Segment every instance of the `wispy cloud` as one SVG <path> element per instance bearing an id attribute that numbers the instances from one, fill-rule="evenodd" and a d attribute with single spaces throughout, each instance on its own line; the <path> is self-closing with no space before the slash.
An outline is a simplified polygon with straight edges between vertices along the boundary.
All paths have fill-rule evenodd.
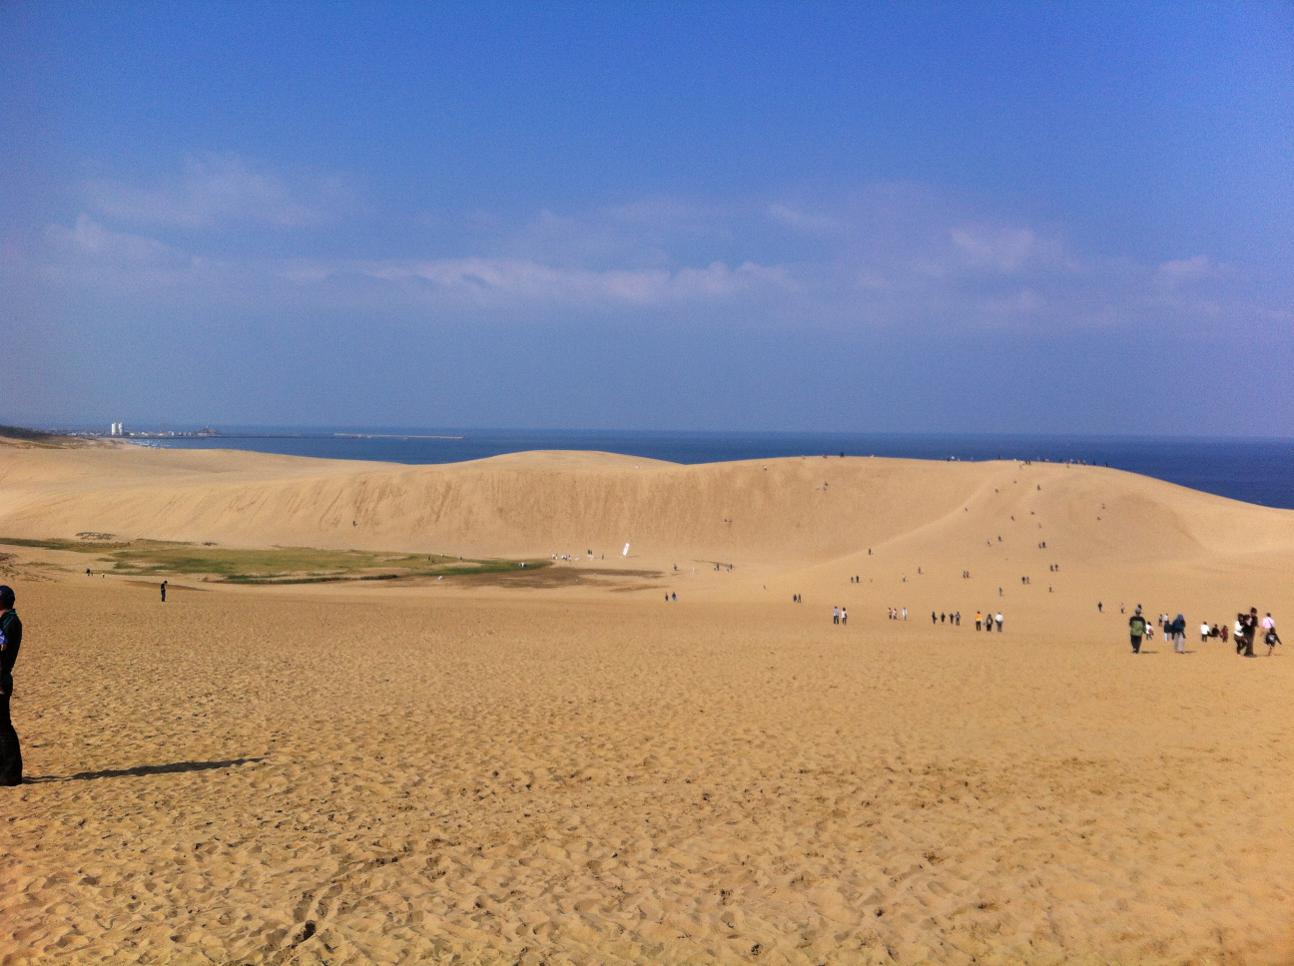
<path id="1" fill-rule="evenodd" d="M 598 270 L 557 266 L 532 260 L 476 257 L 438 260 L 359 262 L 329 268 L 294 266 L 293 277 L 307 282 L 358 275 L 485 307 L 543 304 L 583 307 L 624 305 L 646 306 L 693 301 L 714 301 L 728 299 L 760 289 L 786 289 L 793 283 L 784 269 L 747 262 L 732 266 L 721 262 L 668 269 L 616 269 Z"/>
<path id="2" fill-rule="evenodd" d="M 1005 274 L 1015 274 L 1030 264 L 1052 259 L 1058 254 L 1059 246 L 1055 241 L 1042 239 L 1031 227 L 1007 226 L 963 225 L 950 229 L 949 236 L 955 248 L 968 266 Z"/>
<path id="3" fill-rule="evenodd" d="M 776 202 L 767 206 L 765 212 L 768 218 L 778 224 L 798 232 L 813 235 L 828 235 L 841 231 L 844 226 L 840 219 L 826 214 L 808 211 L 786 203 Z"/>
<path id="4" fill-rule="evenodd" d="M 155 264 L 172 263 L 180 257 L 175 249 L 157 239 L 138 234 L 109 229 L 85 213 L 81 213 L 72 226 L 52 225 L 47 228 L 47 236 L 55 249 L 68 254 L 138 264 Z"/>
<path id="5" fill-rule="evenodd" d="M 214 306 L 277 305 L 295 311 L 344 307 L 373 317 L 451 319 L 472 311 L 520 324 L 565 316 L 679 319 L 755 326 L 812 326 L 845 331 L 862 327 L 974 332 L 1016 327 L 1036 331 L 1152 325 L 1215 328 L 1237 318 L 1283 320 L 1281 300 L 1249 293 L 1237 273 L 1205 253 L 1150 264 L 1068 245 L 1062 229 L 970 209 L 932 188 L 904 184 L 868 186 L 846 197 L 720 205 L 654 197 L 572 211 L 542 209 L 522 218 L 486 211 L 445 212 L 432 219 L 405 216 L 407 232 L 356 233 L 354 243 L 324 220 L 346 214 L 345 204 L 329 209 L 326 191 L 226 155 L 191 161 L 168 183 L 146 188 L 99 183 L 93 207 L 68 224 L 49 225 L 41 238 L 17 251 L 30 274 L 67 287 L 145 300 L 170 298 L 169 290 Z M 251 226 L 301 229 L 274 239 L 273 252 L 243 242 Z M 397 256 L 373 250 L 375 237 L 406 252 Z"/>
<path id="6" fill-rule="evenodd" d="M 109 180 L 95 180 L 86 185 L 87 200 L 98 216 L 135 224 L 194 229 L 251 223 L 284 228 L 316 227 L 330 220 L 337 205 L 346 192 L 339 176 L 309 176 L 290 181 L 278 172 L 258 167 L 235 155 L 208 155 L 187 159 L 180 174 L 161 183 L 142 185 Z"/>
<path id="7" fill-rule="evenodd" d="M 1174 290 L 1190 283 L 1219 275 L 1219 267 L 1202 253 L 1191 257 L 1161 262 L 1157 267 L 1155 274 L 1156 281 L 1163 289 Z"/>
<path id="8" fill-rule="evenodd" d="M 211 285 L 215 264 L 149 236 L 109 228 L 82 212 L 71 226 L 54 224 L 46 228 L 44 257 L 35 263 L 32 270 L 47 280 L 61 286 L 77 286 L 115 295 L 143 297 L 146 292 L 178 286 Z"/>

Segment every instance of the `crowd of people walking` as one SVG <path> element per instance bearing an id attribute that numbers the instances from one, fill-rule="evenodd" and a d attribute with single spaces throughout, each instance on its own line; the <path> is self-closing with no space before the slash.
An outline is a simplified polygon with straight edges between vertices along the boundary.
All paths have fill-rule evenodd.
<path id="1" fill-rule="evenodd" d="M 1266 656 L 1270 656 L 1282 642 L 1276 628 L 1276 622 L 1269 611 L 1260 620 L 1256 606 L 1246 612 L 1238 612 L 1233 627 L 1229 628 L 1227 622 L 1210 624 L 1207 620 L 1201 622 L 1199 629 L 1201 645 L 1215 639 L 1225 644 L 1233 637 L 1237 656 L 1255 657 L 1254 646 L 1259 637 L 1268 648 Z M 1171 619 L 1166 611 L 1155 620 L 1165 639 L 1171 641 L 1175 653 L 1186 654 L 1187 619 L 1181 612 Z M 1133 654 L 1141 653 L 1142 642 L 1153 639 L 1154 630 L 1143 611 L 1142 605 L 1138 604 L 1128 622 L 1131 647 Z"/>

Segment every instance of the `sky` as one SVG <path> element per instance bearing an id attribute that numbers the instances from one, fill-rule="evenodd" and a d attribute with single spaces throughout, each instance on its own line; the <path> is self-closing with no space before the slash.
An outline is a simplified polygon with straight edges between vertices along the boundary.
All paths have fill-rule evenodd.
<path id="1" fill-rule="evenodd" d="M 223 424 L 892 432 L 988 432 L 1294 436 L 1294 6 L 1284 3 L 586 3 L 9 3 L 0 12 L 0 423 Z"/>

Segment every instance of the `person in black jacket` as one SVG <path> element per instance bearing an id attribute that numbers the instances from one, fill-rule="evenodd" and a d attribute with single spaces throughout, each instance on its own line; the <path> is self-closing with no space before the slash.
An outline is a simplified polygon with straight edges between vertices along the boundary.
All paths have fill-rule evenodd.
<path id="1" fill-rule="evenodd" d="M 0 585 L 0 786 L 13 786 L 22 784 L 22 761 L 19 739 L 10 719 L 10 700 L 13 690 L 12 671 L 17 658 L 22 638 L 22 623 L 14 609 L 15 599 L 14 591 L 8 585 Z"/>
<path id="2" fill-rule="evenodd" d="M 1252 608 L 1249 614 L 1239 613 L 1237 623 L 1236 646 L 1237 654 L 1247 657 L 1255 657 L 1253 647 L 1257 629 L 1258 621 L 1256 608 Z"/>

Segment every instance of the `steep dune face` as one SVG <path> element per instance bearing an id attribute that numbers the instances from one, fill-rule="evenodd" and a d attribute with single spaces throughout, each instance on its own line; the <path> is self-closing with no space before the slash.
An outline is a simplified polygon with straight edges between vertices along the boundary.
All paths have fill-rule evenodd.
<path id="1" fill-rule="evenodd" d="M 1004 541 L 1064 547 L 1070 559 L 1129 562 L 1280 551 L 1294 546 L 1294 513 L 1253 507 L 1109 469 L 1001 462 L 969 464 L 858 458 L 807 458 L 684 466 L 610 454 L 530 453 L 460 464 L 415 467 L 232 453 L 103 448 L 94 450 L 12 451 L 0 455 L 0 534 L 37 537 L 70 536 L 87 529 L 127 536 L 246 545 L 282 544 L 484 554 L 542 554 L 589 549 L 612 556 L 627 541 L 637 554 L 801 566 L 845 558 L 884 545 L 971 557 Z"/>

